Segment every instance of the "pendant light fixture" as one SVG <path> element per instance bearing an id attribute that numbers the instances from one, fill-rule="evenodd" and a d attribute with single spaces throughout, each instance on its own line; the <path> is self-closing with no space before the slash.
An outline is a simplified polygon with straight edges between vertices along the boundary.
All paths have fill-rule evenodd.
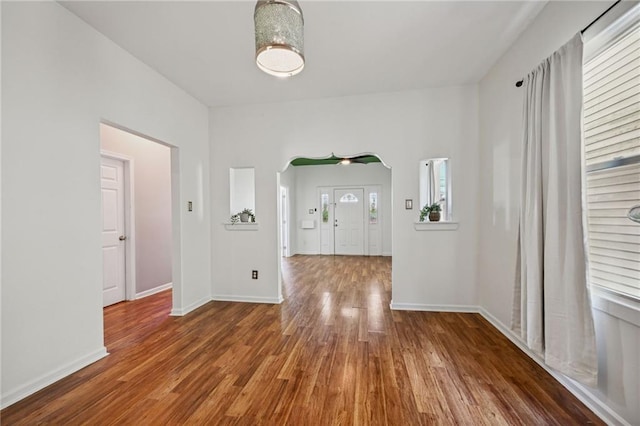
<path id="1" fill-rule="evenodd" d="M 261 0 L 256 3 L 254 14 L 255 29 L 256 63 L 259 68 L 268 74 L 280 77 L 288 77 L 298 74 L 304 67 L 304 43 L 303 34 L 304 22 L 302 12 L 296 0 Z"/>

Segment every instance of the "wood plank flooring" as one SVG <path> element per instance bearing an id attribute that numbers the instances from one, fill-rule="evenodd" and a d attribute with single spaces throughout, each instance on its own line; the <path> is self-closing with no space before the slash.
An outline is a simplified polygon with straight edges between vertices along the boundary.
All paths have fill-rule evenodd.
<path id="1" fill-rule="evenodd" d="M 596 416 L 480 316 L 476 314 L 389 311 L 391 258 L 368 257 L 296 256 L 283 261 L 285 303 L 278 305 L 211 302 L 184 317 L 168 317 L 172 298 L 169 291 L 137 301 L 118 304 L 105 309 L 105 341 L 111 355 L 29 397 L 1 411 L 2 425 L 31 425 L 35 424 L 92 425 L 124 424 L 323 425 L 542 425 L 603 424 Z"/>

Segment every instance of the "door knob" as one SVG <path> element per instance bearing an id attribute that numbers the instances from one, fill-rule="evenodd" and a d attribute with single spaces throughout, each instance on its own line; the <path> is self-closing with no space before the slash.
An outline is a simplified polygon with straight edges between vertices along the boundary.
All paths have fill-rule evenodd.
<path id="1" fill-rule="evenodd" d="M 126 236 L 122 235 L 119 237 L 120 242 L 121 241 L 122 241 L 126 240 Z"/>

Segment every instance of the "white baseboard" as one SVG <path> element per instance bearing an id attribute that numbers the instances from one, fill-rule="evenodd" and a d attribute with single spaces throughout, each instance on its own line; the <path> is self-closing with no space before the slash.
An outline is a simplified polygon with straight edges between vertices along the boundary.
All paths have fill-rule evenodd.
<path id="1" fill-rule="evenodd" d="M 103 347 L 55 370 L 45 374 L 26 384 L 21 386 L 14 390 L 2 394 L 0 401 L 0 409 L 3 409 L 40 390 L 73 373 L 91 364 L 108 355 L 106 347 Z"/>
<path id="2" fill-rule="evenodd" d="M 383 251 L 382 256 L 386 256 L 388 257 L 392 256 L 392 252 L 384 252 Z"/>
<path id="3" fill-rule="evenodd" d="M 449 312 L 472 313 L 479 313 L 479 307 L 471 305 L 453 305 L 431 304 L 396 303 L 391 300 L 390 308 L 393 310 L 420 311 L 441 312 Z"/>
<path id="4" fill-rule="evenodd" d="M 546 365 L 543 359 L 530 350 L 525 344 L 512 330 L 483 308 L 480 308 L 479 313 L 528 356 L 536 362 L 578 399 L 605 422 L 610 425 L 632 426 L 603 402 L 588 388 Z"/>
<path id="5" fill-rule="evenodd" d="M 158 293 L 172 288 L 172 282 L 170 282 L 163 285 L 138 293 L 136 293 L 135 298 L 135 300 L 150 296 Z"/>
<path id="6" fill-rule="evenodd" d="M 553 369 L 544 363 L 544 360 L 531 351 L 510 328 L 507 327 L 495 317 L 483 308 L 478 306 L 456 305 L 436 305 L 401 303 L 395 303 L 392 301 L 390 305 L 392 310 L 428 311 L 443 312 L 457 312 L 478 313 L 482 316 L 512 342 L 521 350 L 538 364 L 563 386 L 585 405 L 605 422 L 610 425 L 631 426 L 626 420 L 598 398 L 590 389 L 562 374 Z"/>
<path id="7" fill-rule="evenodd" d="M 265 297 L 249 296 L 227 295 L 213 295 L 212 300 L 215 301 L 240 302 L 249 303 L 257 303 L 276 304 L 280 304 L 284 299 L 281 297 Z"/>
<path id="8" fill-rule="evenodd" d="M 183 308 L 176 308 L 174 307 L 171 311 L 170 316 L 183 316 L 196 309 L 204 305 L 212 300 L 211 297 L 205 297 L 198 300 Z"/>
<path id="9" fill-rule="evenodd" d="M 303 251 L 297 250 L 295 254 L 300 255 L 318 255 L 322 254 L 317 251 L 309 250 L 311 251 Z"/>

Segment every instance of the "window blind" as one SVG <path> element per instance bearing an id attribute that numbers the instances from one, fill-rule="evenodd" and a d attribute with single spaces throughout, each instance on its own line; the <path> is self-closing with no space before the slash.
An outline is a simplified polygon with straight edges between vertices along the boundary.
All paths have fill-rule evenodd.
<path id="1" fill-rule="evenodd" d="M 627 218 L 627 213 L 632 206 L 640 204 L 640 23 L 615 39 L 603 50 L 588 61 L 584 68 L 584 136 L 585 150 L 588 237 L 590 274 L 591 284 L 602 287 L 640 299 L 640 225 Z"/>

